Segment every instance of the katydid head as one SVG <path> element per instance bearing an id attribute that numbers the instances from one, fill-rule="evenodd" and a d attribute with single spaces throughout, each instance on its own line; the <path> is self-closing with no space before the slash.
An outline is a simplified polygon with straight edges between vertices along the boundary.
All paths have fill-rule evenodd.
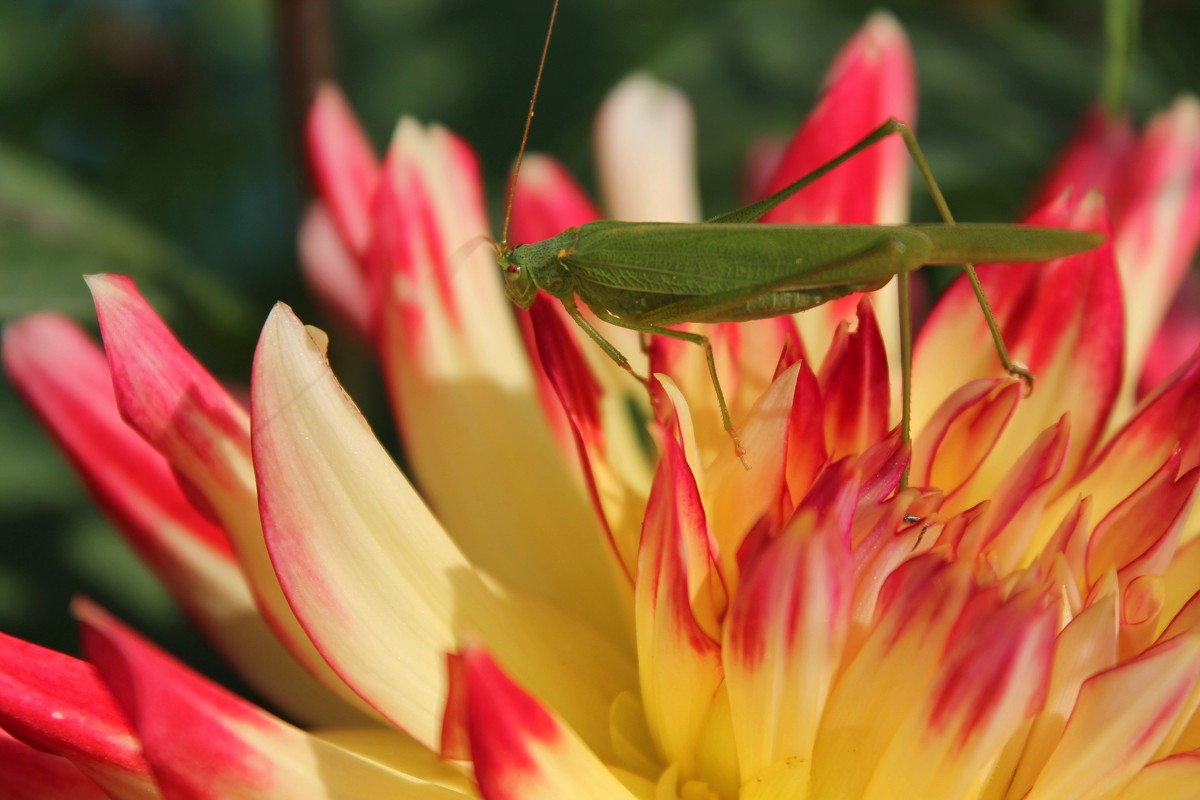
<path id="1" fill-rule="evenodd" d="M 538 288 L 533 279 L 531 271 L 523 267 L 520 257 L 516 254 L 515 249 L 504 243 L 491 242 L 504 279 L 505 292 L 509 300 L 522 309 L 530 309 L 537 293 Z"/>

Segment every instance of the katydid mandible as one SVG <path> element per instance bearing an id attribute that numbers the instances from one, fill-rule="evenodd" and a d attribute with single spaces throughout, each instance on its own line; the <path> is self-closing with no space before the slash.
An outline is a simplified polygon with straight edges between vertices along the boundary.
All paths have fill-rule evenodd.
<path id="1" fill-rule="evenodd" d="M 698 224 L 597 221 L 568 229 L 555 237 L 537 243 L 509 246 L 508 231 L 515 190 L 558 5 L 555 1 L 510 187 L 501 241 L 493 244 L 509 300 L 528 310 L 539 289 L 559 300 L 572 320 L 620 366 L 633 373 L 627 358 L 579 312 L 576 296 L 602 321 L 622 328 L 692 342 L 703 348 L 724 425 L 740 458 L 746 454 L 737 437 L 717 375 L 711 346 L 707 336 L 666 327 L 682 323 L 738 322 L 796 313 L 847 295 L 881 288 L 894 277 L 899 277 L 902 395 L 901 438 L 906 444 L 911 439 L 911 322 L 909 312 L 909 273 L 926 265 L 962 265 L 986 319 L 1001 365 L 1032 388 L 1033 374 L 1010 358 L 973 266 L 977 262 L 1041 262 L 1090 250 L 1104 241 L 1100 233 L 1009 224 L 956 224 L 913 133 L 903 122 L 891 118 L 839 155 L 769 197 Z M 755 224 L 761 216 L 854 156 L 891 135 L 901 136 L 933 199 L 944 223 L 894 226 Z"/>

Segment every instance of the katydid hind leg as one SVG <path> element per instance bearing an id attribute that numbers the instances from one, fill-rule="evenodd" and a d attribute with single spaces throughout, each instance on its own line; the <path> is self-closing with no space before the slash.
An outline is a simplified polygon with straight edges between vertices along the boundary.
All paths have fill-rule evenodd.
<path id="1" fill-rule="evenodd" d="M 1009 354 L 997 321 L 984 292 L 982 285 L 973 264 L 965 263 L 962 266 L 983 314 L 999 359 L 1004 368 L 1009 374 L 1019 378 L 1025 383 L 1027 392 L 1033 391 L 1034 375 L 1028 368 L 1012 359 Z M 918 169 L 942 220 L 948 224 L 956 224 L 938 184 L 916 139 L 910 128 L 899 121 L 891 120 L 896 132 L 901 135 L 907 149 Z"/>
<path id="2" fill-rule="evenodd" d="M 714 355 L 710 340 L 705 335 L 679 331 L 656 325 L 646 324 L 620 318 L 601 308 L 592 308 L 598 318 L 610 324 L 643 333 L 664 336 L 696 344 L 704 350 L 708 370 L 717 398 L 723 426 L 733 442 L 735 453 L 746 469 L 750 468 L 745 459 L 746 450 L 742 445 L 734 427 L 724 394 L 717 374 Z"/>

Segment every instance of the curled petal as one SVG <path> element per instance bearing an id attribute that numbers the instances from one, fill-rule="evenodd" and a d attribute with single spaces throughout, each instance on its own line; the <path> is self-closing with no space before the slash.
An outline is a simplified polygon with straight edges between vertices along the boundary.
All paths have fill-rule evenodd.
<path id="1" fill-rule="evenodd" d="M 305 629 L 334 669 L 374 707 L 429 748 L 439 745 L 439 723 L 447 694 L 443 655 L 456 649 L 459 635 L 480 636 L 508 667 L 567 718 L 591 742 L 607 741 L 606 711 L 615 695 L 634 684 L 631 667 L 615 649 L 576 617 L 487 579 L 466 559 L 380 445 L 325 363 L 323 352 L 288 309 L 276 307 L 260 339 L 252 388 L 255 468 L 259 477 L 265 535 L 280 581 Z"/>
<path id="2" fill-rule="evenodd" d="M 298 239 L 298 253 L 303 276 L 311 292 L 323 302 L 325 308 L 364 342 L 370 342 L 374 310 L 369 285 L 359 263 L 340 237 L 327 207 L 318 201 L 310 206 L 301 223 Z"/>
<path id="3" fill-rule="evenodd" d="M 245 409 L 184 349 L 139 293 L 131 280 L 122 276 L 100 275 L 87 277 L 96 305 L 117 401 L 124 419 L 163 455 L 193 501 L 215 516 L 229 537 L 261 614 L 291 653 L 320 683 L 351 704 L 361 704 L 356 696 L 331 672 L 301 629 L 281 591 L 264 544 L 250 446 L 249 418 Z"/>

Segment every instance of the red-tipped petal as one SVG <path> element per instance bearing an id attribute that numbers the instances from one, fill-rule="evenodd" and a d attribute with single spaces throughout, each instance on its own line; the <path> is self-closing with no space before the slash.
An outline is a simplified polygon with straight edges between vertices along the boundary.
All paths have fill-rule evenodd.
<path id="1" fill-rule="evenodd" d="M 1153 758 L 1178 723 L 1180 715 L 1194 711 L 1193 697 L 1200 675 L 1200 643 L 1195 636 L 1174 638 L 1136 659 L 1095 676 L 1085 683 L 1060 741 L 1026 798 L 1030 800 L 1056 800 L 1063 797 L 1108 797 L 1128 781 Z M 1104 736 L 1096 736 L 1098 729 L 1106 732 Z"/>
<path id="2" fill-rule="evenodd" d="M 1087 253 L 1042 264 L 989 265 L 979 271 L 983 286 L 1000 326 L 1010 355 L 1030 368 L 1037 377 L 1032 393 L 1019 404 L 1006 432 L 977 476 L 977 498 L 986 497 L 1011 462 L 1039 433 L 1069 411 L 1072 436 L 1063 478 L 1073 477 L 1091 455 L 1105 429 L 1120 385 L 1123 346 L 1121 294 L 1110 242 Z M 946 293 L 921 332 L 914 357 L 914 426 L 923 427 L 937 405 L 966 380 L 1003 374 L 979 307 L 966 281 L 961 279 Z M 1105 225 L 1101 203 L 1091 199 L 1073 208 L 1064 202 L 1040 210 L 1028 221 L 1035 224 L 1095 230 Z"/>
<path id="3" fill-rule="evenodd" d="M 764 194 L 778 190 L 836 156 L 891 117 L 916 124 L 916 85 L 913 58 L 905 33 L 893 17 L 885 13 L 875 13 L 841 50 L 826 75 L 824 91 L 817 105 L 791 140 Z M 763 222 L 896 224 L 906 221 L 908 214 L 910 160 L 902 141 L 895 135 L 851 159 L 763 217 Z M 851 295 L 807 312 L 796 318 L 812 356 L 820 357 L 828 348 L 830 335 L 838 321 L 853 320 L 859 295 Z M 894 285 L 879 292 L 879 312 L 892 363 L 898 363 L 897 317 Z"/>
<path id="4" fill-rule="evenodd" d="M 302 719 L 331 723 L 356 721 L 358 716 L 323 692 L 280 645 L 256 610 L 251 592 L 223 531 L 198 512 L 181 490 L 166 460 L 119 417 L 108 366 L 102 351 L 73 322 L 53 315 L 39 315 L 8 325 L 4 335 L 4 362 L 11 379 L 65 451 L 96 500 L 206 636 L 253 686 Z"/>
<path id="5" fill-rule="evenodd" d="M 810 763 L 821 715 L 840 662 L 849 627 L 853 580 L 849 533 L 858 491 L 858 479 L 844 464 L 831 468 L 804 501 L 786 527 L 761 549 L 745 570 L 725 628 L 723 652 L 737 751 L 744 781 L 783 761 Z"/>
<path id="6" fill-rule="evenodd" d="M 514 198 L 509 239 L 513 243 L 531 243 L 554 237 L 570 227 L 582 225 L 600 218 L 600 214 L 590 199 L 564 166 L 549 156 L 531 153 L 524 159 Z"/>
<path id="7" fill-rule="evenodd" d="M 486 800 L 561 800 L 566 797 L 587 800 L 634 800 L 632 796 L 571 731 L 526 692 L 505 675 L 487 653 L 477 648 L 469 648 L 463 653 L 468 689 L 468 728 L 475 773 L 481 793 Z"/>
<path id="8" fill-rule="evenodd" d="M 546 597 L 619 636 L 628 634 L 622 599 L 614 599 L 613 571 L 617 566 L 598 523 L 594 522 L 578 473 L 564 467 L 562 454 L 539 410 L 533 377 L 500 285 L 495 255 L 484 243 L 487 225 L 476 156 L 463 141 L 445 129 L 404 119 L 397 126 L 373 209 L 376 225 L 370 252 L 382 306 L 377 340 L 393 405 L 415 476 L 448 530 L 473 562 L 515 587 Z"/>
<path id="9" fill-rule="evenodd" d="M 132 281 L 122 276 L 98 275 L 87 278 L 95 300 L 117 400 L 124 418 L 165 457 L 196 500 L 213 512 L 231 539 L 260 611 L 295 658 L 323 684 L 353 704 L 359 701 L 335 676 L 304 635 L 281 591 L 263 541 L 250 447 L 249 415 L 177 340 L 136 289 Z"/>
<path id="10" fill-rule="evenodd" d="M 307 797 L 411 797 L 418 800 L 448 800 L 466 795 L 430 781 L 418 779 L 313 737 L 225 690 L 174 660 L 91 603 L 80 601 L 74 607 L 83 627 L 83 646 L 139 732 L 147 758 L 167 800 L 264 800 Z M 467 784 L 447 766 L 442 777 L 446 783 Z"/>
<path id="11" fill-rule="evenodd" d="M 362 255 L 371 229 L 368 207 L 378 179 L 379 167 L 376 155 L 342 93 L 335 85 L 327 83 L 320 87 L 310 109 L 306 124 L 305 140 L 310 166 L 318 192 L 328 209 L 347 249 L 355 255 Z"/>
<path id="12" fill-rule="evenodd" d="M 715 566 L 716 546 L 708 530 L 698 489 L 679 445 L 670 433 L 664 437 L 661 460 L 648 503 L 638 560 L 636 598 L 638 658 L 642 699 L 649 728 L 660 752 L 686 774 L 694 773 L 698 740 L 722 679 L 718 616 L 723 610 L 724 592 Z"/>
<path id="13" fill-rule="evenodd" d="M 884 438 L 889 428 L 890 389 L 888 363 L 883 341 L 870 302 L 864 299 L 858 305 L 858 327 L 852 334 L 843 322 L 822 365 L 820 376 L 823 392 L 825 415 L 825 433 L 831 460 L 862 452 Z"/>
<path id="14" fill-rule="evenodd" d="M 1125 294 L 1127 362 L 1129 366 L 1125 381 L 1126 399 L 1130 400 L 1148 348 L 1200 243 L 1200 101 L 1186 95 L 1149 122 L 1138 144 L 1123 165 L 1122 180 L 1111 196 L 1116 255 Z"/>

